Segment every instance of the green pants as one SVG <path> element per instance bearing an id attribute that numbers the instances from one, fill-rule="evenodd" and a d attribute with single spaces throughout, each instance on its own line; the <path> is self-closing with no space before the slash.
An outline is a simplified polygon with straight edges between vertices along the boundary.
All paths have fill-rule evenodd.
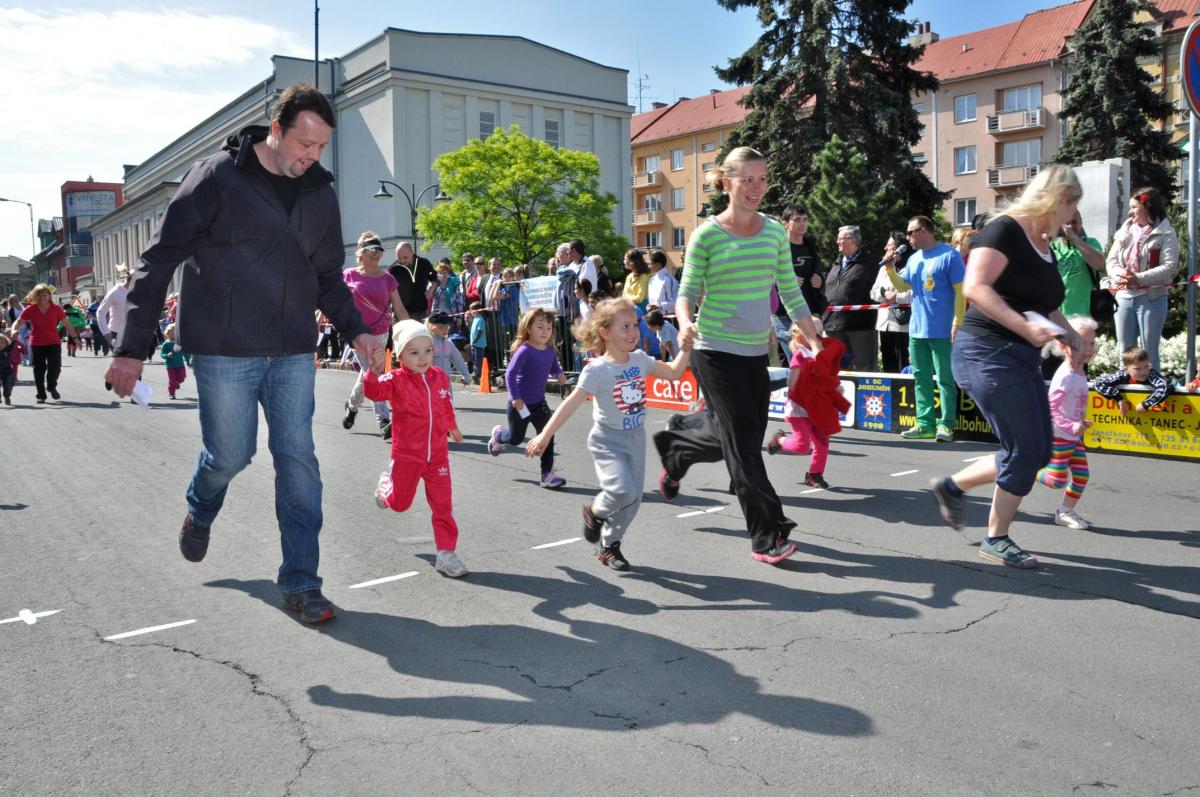
<path id="1" fill-rule="evenodd" d="M 916 427 L 932 431 L 935 427 L 934 377 L 935 373 L 941 399 L 941 419 L 937 424 L 954 431 L 957 416 L 958 390 L 952 373 L 951 358 L 952 345 L 950 339 L 921 339 L 910 336 L 910 358 L 913 370 L 916 411 Z"/>

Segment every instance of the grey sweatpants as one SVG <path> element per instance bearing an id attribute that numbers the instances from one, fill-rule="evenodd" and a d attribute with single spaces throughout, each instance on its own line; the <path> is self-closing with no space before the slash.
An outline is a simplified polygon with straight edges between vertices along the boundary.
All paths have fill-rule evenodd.
<path id="1" fill-rule="evenodd" d="M 641 503 L 644 488 L 646 435 L 644 427 L 631 430 L 620 430 L 605 426 L 595 425 L 588 436 L 588 448 L 593 457 L 597 478 L 601 489 L 592 503 L 594 514 L 605 519 L 601 535 L 601 546 L 608 546 L 621 540 L 637 513 Z"/>

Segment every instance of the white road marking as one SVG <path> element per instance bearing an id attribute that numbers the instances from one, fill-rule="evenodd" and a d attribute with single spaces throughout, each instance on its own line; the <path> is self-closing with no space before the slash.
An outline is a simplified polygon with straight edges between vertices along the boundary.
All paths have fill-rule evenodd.
<path id="1" fill-rule="evenodd" d="M 554 542 L 538 545 L 531 548 L 530 550 L 538 550 L 570 544 L 582 540 L 582 537 L 575 537 Z"/>
<path id="2" fill-rule="evenodd" d="M 139 629 L 110 636 L 104 638 L 104 641 L 114 641 L 131 637 L 184 626 L 195 623 L 196 619 L 191 619 L 182 621 Z"/>
<path id="3" fill-rule="evenodd" d="M 683 513 L 676 516 L 678 518 L 686 518 L 701 515 L 705 513 L 702 509 L 698 511 L 692 511 Z"/>
<path id="4" fill-rule="evenodd" d="M 822 491 L 825 488 L 819 488 L 819 487 L 804 491 L 800 494 L 809 494 Z"/>
<path id="5" fill-rule="evenodd" d="M 36 624 L 39 618 L 50 616 L 61 612 L 61 610 L 53 610 L 38 612 L 33 612 L 28 609 L 21 609 L 16 617 L 0 620 L 0 624 L 23 622 L 27 625 L 31 625 Z"/>
<path id="6" fill-rule="evenodd" d="M 963 462 L 970 462 L 977 461 L 989 458 L 994 456 L 994 454 L 987 454 L 979 456 L 964 459 Z"/>
<path id="7" fill-rule="evenodd" d="M 728 507 L 724 505 L 714 506 L 703 511 L 703 513 L 712 513 L 720 511 Z"/>
<path id="8" fill-rule="evenodd" d="M 896 477 L 914 474 L 919 472 L 919 470 L 913 469 L 890 474 L 891 477 Z"/>
<path id="9" fill-rule="evenodd" d="M 413 576 L 418 575 L 420 571 L 410 571 L 404 573 L 375 579 L 349 586 L 348 589 L 355 589 L 373 586 L 406 578 Z"/>

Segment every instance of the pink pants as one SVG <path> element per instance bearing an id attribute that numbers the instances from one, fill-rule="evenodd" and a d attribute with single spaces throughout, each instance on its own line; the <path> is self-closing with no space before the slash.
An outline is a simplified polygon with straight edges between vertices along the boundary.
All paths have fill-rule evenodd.
<path id="1" fill-rule="evenodd" d="M 787 420 L 792 427 L 793 433 L 779 440 L 782 450 L 792 454 L 805 454 L 812 453 L 809 472 L 823 475 L 828 457 L 830 436 L 817 429 L 808 417 L 788 417 Z"/>
<path id="2" fill-rule="evenodd" d="M 418 483 L 423 479 L 425 486 L 425 495 L 432 512 L 432 521 L 436 550 L 456 550 L 458 528 L 453 515 L 451 482 L 447 452 L 436 453 L 432 462 L 389 462 L 389 478 L 385 478 L 378 491 L 389 507 L 396 512 L 403 512 L 410 508 L 414 499 Z"/>
<path id="3" fill-rule="evenodd" d="M 186 366 L 180 366 L 178 367 L 167 367 L 168 383 L 168 393 L 173 396 L 177 390 L 187 378 L 187 370 Z"/>

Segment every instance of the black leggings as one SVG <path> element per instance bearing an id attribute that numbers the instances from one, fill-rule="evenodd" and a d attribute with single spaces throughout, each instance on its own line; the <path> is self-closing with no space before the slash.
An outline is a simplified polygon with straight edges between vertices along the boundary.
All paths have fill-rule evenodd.
<path id="1" fill-rule="evenodd" d="M 763 460 L 762 447 L 767 424 L 770 392 L 767 355 L 750 357 L 707 350 L 695 350 L 692 355 L 692 364 L 706 401 L 706 409 L 700 418 L 692 416 L 653 437 L 667 475 L 681 480 L 691 465 L 700 462 L 715 462 L 724 459 L 750 534 L 753 552 L 762 552 L 771 548 L 779 535 L 786 538 L 793 524 L 784 517 L 781 502 L 769 480 Z"/>
<path id="2" fill-rule="evenodd" d="M 550 420 L 552 413 L 546 400 L 535 403 L 525 405 L 530 414 L 527 418 L 522 418 L 511 402 L 508 403 L 507 412 L 509 435 L 508 443 L 512 445 L 520 445 L 524 441 L 529 424 L 533 425 L 536 431 L 540 433 Z M 554 455 L 554 441 L 552 437 L 543 451 L 540 460 L 542 473 L 548 473 L 553 469 Z"/>
<path id="3" fill-rule="evenodd" d="M 32 346 L 32 363 L 35 381 L 37 398 L 44 400 L 47 396 L 47 390 L 55 391 L 61 371 L 61 342 L 52 345 L 42 346 Z"/>

